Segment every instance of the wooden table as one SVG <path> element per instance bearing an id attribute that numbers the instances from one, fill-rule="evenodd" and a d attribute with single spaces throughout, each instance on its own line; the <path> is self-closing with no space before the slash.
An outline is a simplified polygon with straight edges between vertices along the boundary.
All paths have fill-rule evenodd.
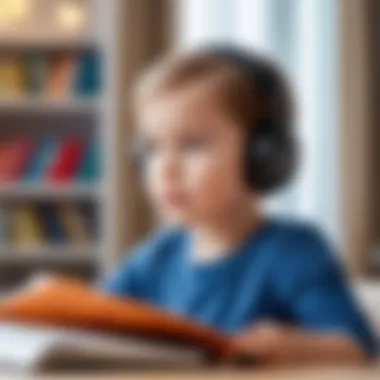
<path id="1" fill-rule="evenodd" d="M 107 373 L 84 373 L 80 374 L 76 373 L 68 374 L 46 375 L 33 375 L 33 376 L 9 374 L 0 374 L 0 380 L 30 380 L 34 379 L 49 380 L 117 380 L 131 379 L 152 380 L 231 380 L 314 380 L 380 380 L 380 364 L 379 366 L 368 368 L 315 368 L 293 369 L 251 370 L 238 371 L 234 370 L 217 370 L 195 371 L 180 372 L 176 371 L 150 371 Z"/>

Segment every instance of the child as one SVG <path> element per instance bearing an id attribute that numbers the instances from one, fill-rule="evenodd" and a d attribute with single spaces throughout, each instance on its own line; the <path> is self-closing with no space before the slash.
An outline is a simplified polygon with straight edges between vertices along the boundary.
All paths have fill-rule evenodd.
<path id="1" fill-rule="evenodd" d="M 157 63 L 142 77 L 136 89 L 135 104 L 139 159 L 147 192 L 159 216 L 166 221 L 165 226 L 136 248 L 104 283 L 104 289 L 119 296 L 134 297 L 209 325 L 234 336 L 236 348 L 262 362 L 287 364 L 317 362 L 361 363 L 376 354 L 375 340 L 352 298 L 340 269 L 334 260 L 333 254 L 320 233 L 310 226 L 266 218 L 261 209 L 261 196 L 278 187 L 290 178 L 295 161 L 296 149 L 291 125 L 293 121 L 292 99 L 285 81 L 276 67 L 262 58 L 252 57 L 231 47 L 170 56 Z"/>

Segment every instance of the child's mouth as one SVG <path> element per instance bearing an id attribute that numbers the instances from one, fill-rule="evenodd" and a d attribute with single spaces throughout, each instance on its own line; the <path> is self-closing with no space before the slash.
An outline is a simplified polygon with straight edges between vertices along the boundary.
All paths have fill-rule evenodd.
<path id="1" fill-rule="evenodd" d="M 176 207 L 182 206 L 186 203 L 187 199 L 187 198 L 185 195 L 185 194 L 177 192 L 169 192 L 164 194 L 163 199 L 165 204 Z"/>

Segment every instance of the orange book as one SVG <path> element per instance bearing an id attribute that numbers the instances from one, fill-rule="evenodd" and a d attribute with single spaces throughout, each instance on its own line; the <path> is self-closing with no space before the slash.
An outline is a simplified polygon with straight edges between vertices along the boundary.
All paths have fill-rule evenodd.
<path id="1" fill-rule="evenodd" d="M 64 97 L 68 95 L 72 89 L 75 72 L 76 64 L 76 60 L 74 54 L 67 54 L 61 56 L 55 57 L 50 63 L 47 76 L 47 80 L 46 84 L 47 88 L 47 94 L 54 98 L 60 98 Z"/>
<path id="2" fill-rule="evenodd" d="M 142 337 L 146 340 L 161 342 L 163 351 L 169 344 L 174 344 L 175 352 L 180 352 L 182 346 L 196 348 L 198 353 L 202 351 L 203 363 L 220 363 L 231 357 L 233 352 L 233 344 L 228 337 L 210 328 L 173 314 L 131 299 L 123 299 L 103 293 L 86 286 L 78 281 L 65 278 L 53 278 L 34 288 L 26 290 L 0 303 L 0 321 L 5 322 L 19 323 L 54 328 L 74 329 L 79 332 L 84 331 L 107 333 L 114 337 Z M 1 361 L 1 343 L 0 345 L 0 363 Z M 79 337 L 76 344 L 80 344 Z"/>

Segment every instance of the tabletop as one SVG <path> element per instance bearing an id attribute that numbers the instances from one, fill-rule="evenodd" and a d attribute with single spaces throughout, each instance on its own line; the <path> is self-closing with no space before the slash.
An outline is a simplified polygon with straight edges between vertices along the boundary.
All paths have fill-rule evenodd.
<path id="1" fill-rule="evenodd" d="M 151 380 L 207 380 L 225 380 L 229 379 L 238 380 L 324 380 L 371 380 L 380 379 L 380 365 L 363 368 L 341 367 L 321 368 L 273 369 L 232 370 L 232 369 L 219 370 L 169 371 L 150 371 L 145 370 L 137 371 L 109 372 L 87 373 L 77 373 L 32 375 L 12 374 L 0 374 L 0 379 L 25 380 L 33 380 L 37 379 L 46 380 L 114 380 L 130 379 Z"/>

